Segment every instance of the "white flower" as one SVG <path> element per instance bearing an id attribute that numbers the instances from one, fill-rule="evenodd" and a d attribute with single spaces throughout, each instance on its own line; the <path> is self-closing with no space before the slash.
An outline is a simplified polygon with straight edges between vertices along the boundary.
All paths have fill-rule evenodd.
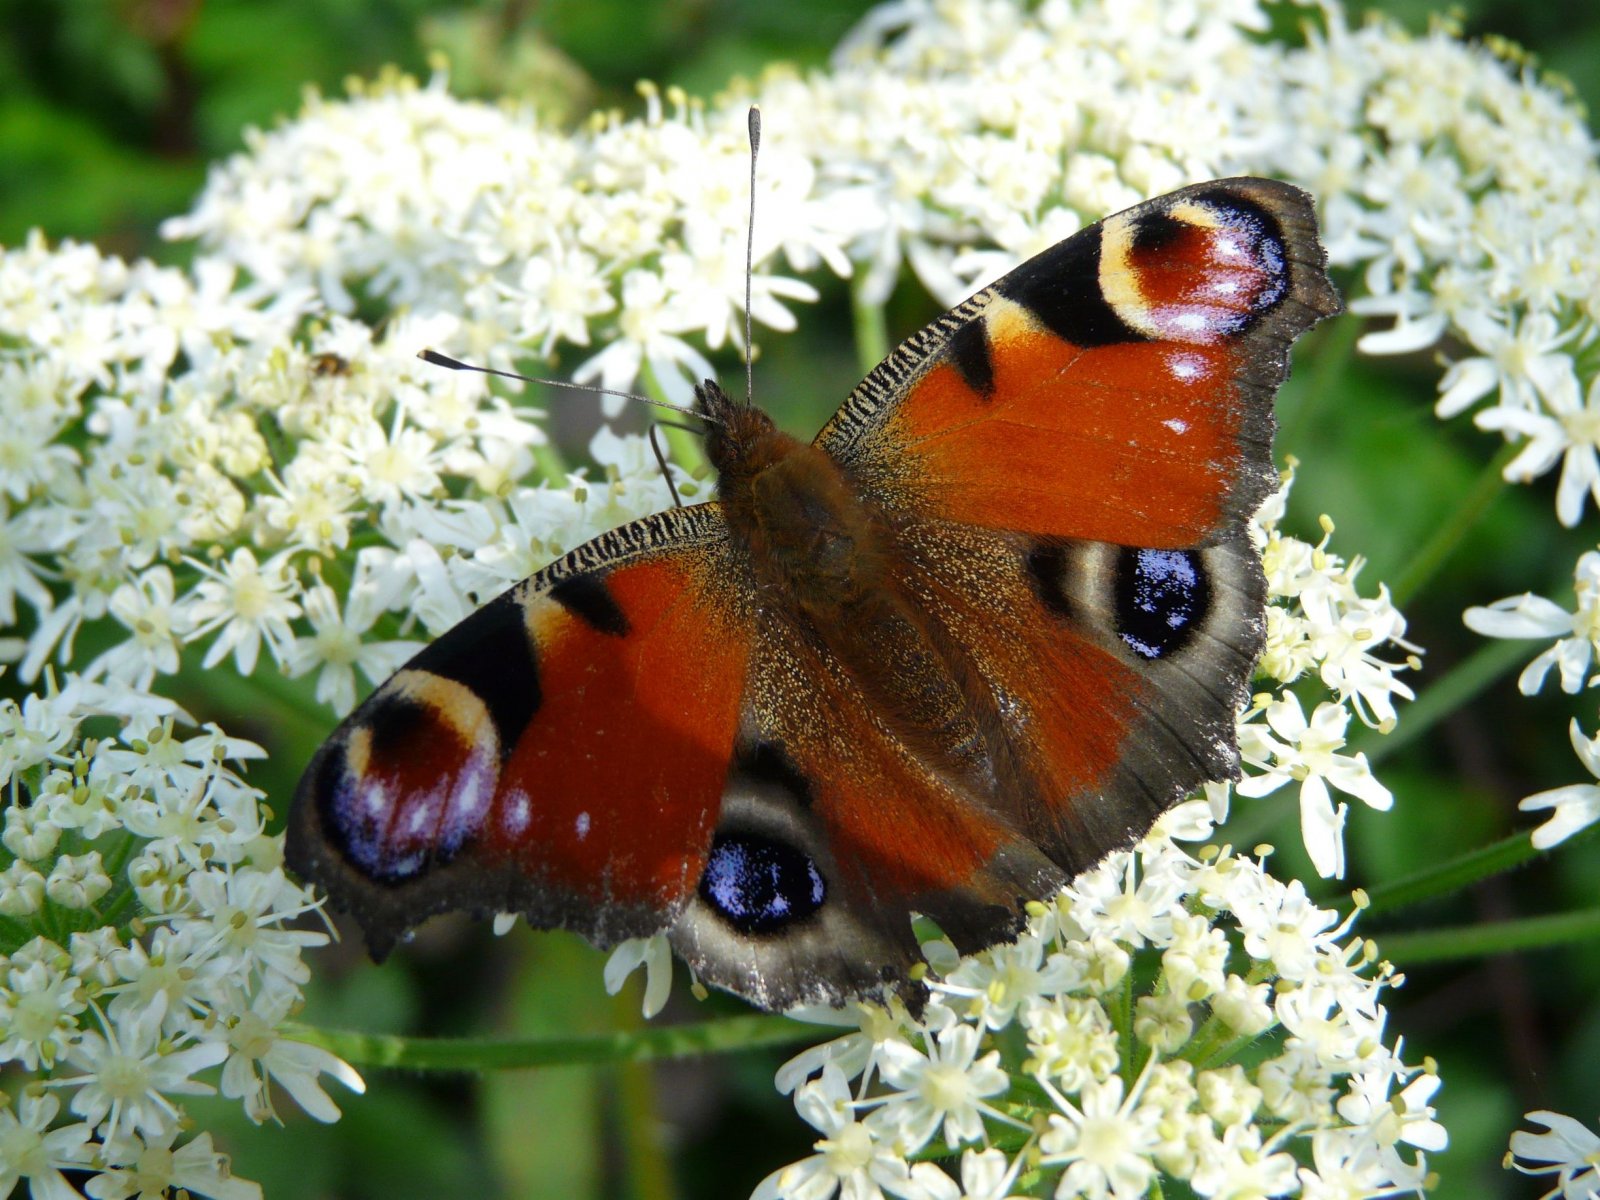
<path id="1" fill-rule="evenodd" d="M 1245 778 L 1236 785 L 1236 791 L 1243 796 L 1263 796 L 1293 780 L 1300 781 L 1301 833 L 1316 870 L 1324 877 L 1341 877 L 1344 869 L 1343 833 L 1345 805 L 1334 806 L 1328 788 L 1329 784 L 1378 810 L 1387 810 L 1394 803 L 1391 793 L 1373 777 L 1364 753 L 1349 757 L 1335 752 L 1343 746 L 1350 713 L 1339 704 L 1321 702 L 1308 722 L 1294 693 L 1285 693 L 1284 697 L 1267 706 L 1264 715 L 1269 732 L 1257 723 L 1240 725 L 1241 758 L 1263 773 Z"/>
<path id="2" fill-rule="evenodd" d="M 1514 1132 L 1511 1136 L 1509 1165 L 1527 1175 L 1557 1175 L 1557 1185 L 1540 1199 L 1551 1200 L 1559 1194 L 1566 1200 L 1587 1200 L 1600 1190 L 1600 1137 L 1572 1117 L 1551 1111 L 1542 1110 L 1526 1113 L 1524 1119 L 1545 1129 L 1544 1133 Z"/>
<path id="3" fill-rule="evenodd" d="M 39 509 L 24 508 L 13 515 L 10 501 L 0 494 L 0 628 L 10 628 L 17 623 L 16 598 L 20 598 L 39 615 L 53 606 L 53 598 L 43 580 L 54 574 L 34 558 L 58 547 L 64 533 L 59 518 Z"/>
<path id="4" fill-rule="evenodd" d="M 663 277 L 655 272 L 638 269 L 624 275 L 618 328 L 620 336 L 575 369 L 573 379 L 580 383 L 597 381 L 601 387 L 618 391 L 629 391 L 646 365 L 670 402 L 686 407 L 692 400 L 692 387 L 702 379 L 713 378 L 716 373 L 704 356 L 680 336 L 693 325 L 680 313 Z M 619 396 L 602 396 L 602 408 L 608 418 L 621 413 L 624 402 Z"/>
<path id="5" fill-rule="evenodd" d="M 1145 1196 L 1156 1171 L 1153 1157 L 1160 1140 L 1157 1126 L 1159 1111 L 1141 1103 L 1138 1083 L 1125 1099 L 1122 1077 L 1117 1075 L 1086 1085 L 1080 1093 L 1077 1106 L 1057 1093 L 1053 1098 L 1060 1112 L 1050 1114 L 1048 1130 L 1040 1137 L 1041 1163 L 1067 1166 L 1054 1195 L 1060 1200 L 1076 1196 L 1133 1200 Z"/>
<path id="6" fill-rule="evenodd" d="M 43 902 L 45 893 L 45 877 L 26 862 L 17 859 L 0 872 L 0 915 L 16 918 L 30 916 L 38 912 Z"/>
<path id="7" fill-rule="evenodd" d="M 1182 896 L 1181 878 L 1170 872 L 1140 872 L 1141 860 L 1137 854 L 1120 853 L 1111 855 L 1095 868 L 1076 877 L 1064 891 L 1072 899 L 1071 917 L 1088 934 L 1106 937 L 1136 947 L 1148 941 L 1164 942 L 1170 935 L 1172 917 Z"/>
<path id="8" fill-rule="evenodd" d="M 993 1050 L 979 1059 L 980 1030 L 970 1025 L 956 1024 L 931 1035 L 926 1055 L 906 1042 L 890 1041 L 881 1046 L 881 1072 L 887 1084 L 899 1090 L 888 1094 L 874 1118 L 893 1128 L 907 1153 L 920 1149 L 940 1128 L 950 1150 L 983 1136 L 982 1115 L 1001 1116 L 985 1099 L 1005 1092 L 1011 1082 L 999 1065 L 999 1054 Z"/>
<path id="9" fill-rule="evenodd" d="M 1387 1154 L 1358 1131 L 1342 1128 L 1315 1131 L 1312 1136 L 1312 1158 L 1315 1170 L 1301 1167 L 1299 1176 L 1305 1200 L 1343 1200 L 1423 1191 L 1426 1173 L 1413 1169 L 1397 1175 L 1393 1168 L 1394 1155 Z"/>
<path id="10" fill-rule="evenodd" d="M 887 1006 L 871 1002 L 860 1002 L 838 1009 L 826 1006 L 802 1006 L 789 1011 L 788 1015 L 811 1024 L 827 1026 L 857 1026 L 853 1032 L 809 1048 L 785 1062 L 776 1073 L 775 1086 L 780 1093 L 787 1095 L 827 1064 L 833 1063 L 849 1078 L 871 1079 L 880 1064 L 882 1047 L 890 1041 L 907 1041 L 906 1027 L 909 1017 L 902 1002 L 892 998 Z"/>
<path id="11" fill-rule="evenodd" d="M 1263 1200 L 1292 1193 L 1297 1181 L 1297 1164 L 1293 1155 L 1274 1148 L 1280 1139 L 1264 1144 L 1263 1133 L 1256 1125 L 1227 1125 L 1220 1139 L 1208 1139 L 1203 1145 L 1193 1177 L 1194 1191 L 1202 1197 L 1219 1197 L 1229 1200 Z"/>
<path id="12" fill-rule="evenodd" d="M 1026 1162 L 1025 1155 L 1017 1155 L 1014 1160 L 1008 1160 L 1004 1153 L 993 1148 L 981 1150 L 969 1149 L 963 1153 L 961 1161 L 961 1195 L 973 1200 L 1013 1200 L 1011 1190 Z"/>
<path id="13" fill-rule="evenodd" d="M 175 605 L 175 582 L 170 568 L 164 564 L 149 568 L 133 581 L 120 584 L 110 598 L 106 611 L 132 635 L 128 639 L 99 656 L 85 671 L 87 678 L 111 677 L 138 689 L 148 689 L 158 674 L 174 674 L 179 668 L 179 649 L 189 634 L 189 611 Z"/>
<path id="14" fill-rule="evenodd" d="M 537 345 L 540 356 L 548 359 L 558 340 L 586 346 L 590 344 L 589 319 L 614 310 L 616 305 L 594 256 L 582 250 L 570 249 L 554 235 L 543 253 L 530 256 L 524 264 L 516 289 L 507 288 L 521 318 L 515 331 L 520 339 Z"/>
<path id="15" fill-rule="evenodd" d="M 1550 314 L 1536 313 L 1509 329 L 1485 313 L 1469 312 L 1460 315 L 1456 322 L 1482 356 L 1457 361 L 1447 370 L 1439 385 L 1441 394 L 1434 411 L 1443 419 L 1458 414 L 1498 388 L 1501 407 L 1530 411 L 1538 410 L 1540 400 L 1559 402 L 1564 393 L 1577 387 L 1572 356 L 1560 349 L 1573 340 L 1574 330 L 1562 328 Z"/>
<path id="16" fill-rule="evenodd" d="M 1448 1144 L 1448 1136 L 1429 1101 L 1441 1083 L 1437 1075 L 1425 1072 L 1420 1074 L 1395 1095 L 1390 1094 L 1397 1074 L 1385 1062 L 1353 1074 L 1347 1094 L 1336 1104 L 1337 1111 L 1352 1127 L 1363 1130 L 1388 1158 L 1398 1158 L 1397 1147 L 1401 1143 L 1427 1151 L 1442 1151 Z M 1420 1169 L 1421 1159 L 1415 1164 L 1406 1164 L 1402 1159 L 1394 1165 L 1400 1174 L 1413 1165 Z"/>
<path id="17" fill-rule="evenodd" d="M 52 1128 L 61 1104 L 53 1094 L 24 1091 L 16 1099 L 16 1113 L 7 1105 L 0 1105 L 0 1196 L 11 1196 L 19 1180 L 27 1182 L 26 1194 L 36 1200 L 73 1200 L 81 1194 L 62 1174 L 62 1170 L 83 1170 L 89 1162 L 87 1143 L 90 1131 L 88 1124 L 78 1123 Z"/>
<path id="18" fill-rule="evenodd" d="M 53 1066 L 78 1038 L 78 1017 L 87 1005 L 80 981 L 65 969 L 57 946 L 38 937 L 14 955 L 0 992 L 0 1063 L 15 1061 L 30 1071 Z M 33 961 L 25 961 L 24 951 L 32 951 Z"/>
<path id="19" fill-rule="evenodd" d="M 998 1029 L 1010 1023 L 1019 1006 L 1042 994 L 1059 992 L 1074 982 L 1073 976 L 1080 965 L 1062 955 L 1054 955 L 1046 962 L 1044 940 L 1024 933 L 1013 943 L 997 945 L 988 956 L 967 959 L 940 983 L 937 991 L 953 1004 L 958 997 L 966 999 L 971 1015 L 978 1015 L 989 1028 Z"/>
<path id="20" fill-rule="evenodd" d="M 104 870 L 100 852 L 96 850 L 79 856 L 63 855 L 57 859 L 46 879 L 45 892 L 53 902 L 67 909 L 82 910 L 90 907 L 110 890 L 113 882 Z"/>
<path id="21" fill-rule="evenodd" d="M 408 640 L 364 641 L 363 636 L 383 613 L 376 585 L 361 579 L 358 567 L 358 579 L 347 596 L 344 615 L 340 617 L 338 596 L 325 584 L 316 584 L 303 597 L 304 614 L 314 630 L 312 636 L 296 638 L 284 653 L 284 667 L 291 679 L 319 669 L 315 699 L 328 705 L 341 717 L 353 709 L 356 700 L 355 669 L 373 685 L 384 680 L 422 647 L 422 643 Z"/>
<path id="22" fill-rule="evenodd" d="M 1527 445 L 1503 468 L 1503 477 L 1510 482 L 1528 482 L 1545 474 L 1560 460 L 1562 469 L 1556 492 L 1556 510 L 1560 523 L 1570 528 L 1580 521 L 1588 497 L 1600 500 L 1600 372 L 1590 383 L 1585 404 L 1578 401 L 1577 385 L 1555 389 L 1545 396 L 1546 412 L 1534 411 L 1508 404 L 1480 411 L 1473 420 L 1479 427 L 1502 432 L 1509 439 L 1515 436 L 1527 439 Z"/>
<path id="23" fill-rule="evenodd" d="M 277 1117 L 271 1102 L 269 1080 L 276 1081 L 308 1115 L 324 1123 L 338 1120 L 341 1111 L 322 1087 L 318 1076 L 326 1074 L 358 1094 L 365 1092 L 365 1083 L 355 1070 L 327 1050 L 283 1037 L 277 1028 L 289 1014 L 292 998 L 287 993 L 259 997 L 253 1007 L 238 1016 L 226 1033 L 230 1052 L 222 1070 L 220 1090 L 225 1097 L 243 1099 L 247 1115 L 257 1123 Z"/>
<path id="24" fill-rule="evenodd" d="M 218 571 L 197 562 L 193 563 L 206 576 L 197 584 L 190 614 L 194 624 L 193 638 L 197 639 L 218 628 L 222 631 L 212 644 L 202 663 L 207 669 L 215 666 L 231 653 L 240 674 L 248 676 L 254 671 L 263 637 L 275 659 L 280 661 L 293 636 L 288 622 L 302 612 L 292 595 L 298 585 L 283 553 L 259 565 L 249 547 L 239 547 Z"/>
<path id="25" fill-rule="evenodd" d="M 397 404 L 387 432 L 374 420 L 363 421 L 347 432 L 346 441 L 336 449 L 349 460 L 352 478 L 364 500 L 387 507 L 398 503 L 402 498 L 433 495 L 442 488 L 440 453 L 433 438 L 423 430 L 406 427 L 406 408 Z"/>
<path id="26" fill-rule="evenodd" d="M 1552 666 L 1559 668 L 1562 691 L 1575 694 L 1589 682 L 1589 670 L 1600 639 L 1600 552 L 1590 550 L 1580 556 L 1574 570 L 1575 606 L 1569 613 L 1553 601 L 1528 593 L 1496 601 L 1487 607 L 1475 606 L 1464 611 L 1463 619 L 1468 628 L 1484 636 L 1533 639 L 1556 638 L 1556 642 L 1532 660 L 1518 678 L 1519 689 L 1525 696 L 1539 692 Z"/>
<path id="27" fill-rule="evenodd" d="M 129 1012 L 105 1025 L 103 1034 L 88 1030 L 67 1052 L 67 1059 L 85 1073 L 51 1080 L 52 1085 L 75 1088 L 70 1110 L 80 1116 L 106 1141 L 133 1134 L 158 1138 L 177 1126 L 182 1111 L 168 1096 L 212 1094 L 215 1088 L 190 1076 L 219 1063 L 227 1056 L 227 1046 L 217 1041 L 201 1042 L 176 1050 L 164 1045 L 160 1032 L 165 1004 L 156 1004 L 138 1012 Z"/>
<path id="28" fill-rule="evenodd" d="M 227 1157 L 215 1150 L 210 1133 L 203 1132 L 181 1146 L 172 1148 L 178 1130 L 170 1129 L 162 1133 L 118 1139 L 105 1146 L 107 1169 L 87 1182 L 86 1193 L 94 1200 L 121 1200 L 193 1193 L 219 1200 L 261 1200 L 262 1190 L 257 1183 L 232 1176 Z"/>
<path id="29" fill-rule="evenodd" d="M 1028 1033 L 1028 1048 L 1035 1072 L 1051 1080 L 1066 1092 L 1079 1092 L 1092 1081 L 1108 1078 L 1120 1063 L 1117 1035 L 1103 1006 L 1093 998 L 1053 996 L 1049 1000 L 1032 1003 L 1024 1010 L 1023 1023 Z"/>
<path id="30" fill-rule="evenodd" d="M 1529 812 L 1554 810 L 1544 823 L 1531 833 L 1533 847 L 1542 850 L 1549 849 L 1600 819 L 1600 784 L 1572 784 L 1530 795 L 1519 802 L 1519 810 Z M 1577 719 L 1572 719 L 1569 728 L 1569 735 L 1574 751 L 1589 772 L 1600 780 L 1600 733 L 1593 739 L 1585 738 Z"/>
<path id="31" fill-rule="evenodd" d="M 311 972 L 300 956 L 303 949 L 327 944 L 328 934 L 315 930 L 283 928 L 283 923 L 315 907 L 313 900 L 277 867 L 264 871 L 245 866 L 226 871 L 208 870 L 197 871 L 185 881 L 193 903 L 192 910 L 172 917 L 173 931 L 193 936 L 196 946 L 209 956 L 204 970 L 211 978 L 234 985 L 259 977 L 265 989 L 294 989 L 308 980 Z"/>
<path id="32" fill-rule="evenodd" d="M 7 806 L 4 813 L 4 832 L 0 836 L 0 845 L 18 858 L 30 862 L 36 862 L 45 858 L 55 849 L 62 831 L 58 824 L 42 818 L 43 806 L 13 804 Z"/>
<path id="33" fill-rule="evenodd" d="M 824 1065 L 819 1078 L 800 1087 L 795 1094 L 796 1109 L 802 1119 L 826 1136 L 815 1143 L 816 1154 L 772 1173 L 757 1186 L 750 1200 L 828 1200 L 837 1194 L 844 1200 L 882 1200 L 885 1187 L 898 1194 L 909 1179 L 910 1171 L 903 1156 L 867 1124 L 855 1119 L 853 1102 L 845 1076 L 835 1064 Z"/>

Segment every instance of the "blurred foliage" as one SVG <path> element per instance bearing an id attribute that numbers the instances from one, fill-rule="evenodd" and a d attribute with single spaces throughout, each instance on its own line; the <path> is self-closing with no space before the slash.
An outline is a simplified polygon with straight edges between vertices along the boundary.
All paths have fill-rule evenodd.
<path id="1" fill-rule="evenodd" d="M 346 76 L 369 76 L 388 63 L 425 75 L 435 54 L 448 59 L 458 92 L 531 97 L 551 121 L 574 122 L 595 105 L 638 106 L 633 81 L 647 77 L 706 95 L 776 59 L 816 65 L 867 6 L 864 0 L 815 0 L 790 6 L 743 0 L 511 0 L 477 5 L 421 0 L 0 0 L 0 243 L 15 244 L 34 226 L 125 254 L 181 260 L 185 251 L 159 239 L 159 220 L 187 208 L 211 163 L 240 148 L 242 131 L 295 113 L 307 85 L 337 95 Z M 779 1051 L 649 1069 L 640 1066 L 507 1074 L 485 1081 L 372 1073 L 367 1097 L 342 1097 L 344 1121 L 325 1129 L 284 1107 L 289 1129 L 249 1127 L 234 1104 L 211 1103 L 196 1111 L 270 1197 L 511 1196 L 744 1197 L 767 1170 L 807 1153 L 810 1137 L 770 1084 Z M 1590 1120 L 1598 1109 L 1591 1067 L 1600 1055 L 1600 955 L 1584 947 L 1418 970 L 1392 999 L 1397 1033 L 1439 1060 L 1446 1084 L 1437 1099 L 1453 1148 L 1436 1158 L 1443 1197 L 1533 1195 L 1498 1165 L 1508 1135 L 1525 1109 L 1550 1106 Z M 1319 513 L 1336 518 L 1335 551 L 1367 554 L 1366 588 L 1396 576 L 1482 472 L 1498 443 L 1461 420 L 1444 427 L 1432 417 L 1434 362 L 1357 361 L 1333 324 L 1306 342 L 1284 397 L 1281 451 L 1302 460 L 1295 501 L 1299 532 L 1316 538 Z M 547 1033 L 613 1028 L 637 1020 L 637 992 L 607 1002 L 599 989 L 600 955 L 567 937 L 516 933 L 500 941 L 467 922 L 437 921 L 381 969 L 352 942 L 322 956 L 306 1021 L 373 1031 Z M 1564 739 L 1567 716 L 1594 712 L 1558 694 L 1519 699 L 1509 675 L 1382 768 L 1399 801 L 1391 814 L 1351 813 L 1351 884 L 1376 885 L 1527 826 L 1514 810 L 1518 797 L 1581 777 Z M 1460 609 L 1530 587 L 1561 598 L 1586 537 L 1555 526 L 1550 479 L 1541 488 L 1508 490 L 1407 609 L 1414 639 L 1428 650 L 1421 689 L 1480 644 L 1460 626 Z M 855 380 L 845 288 L 822 279 L 824 299 L 793 337 L 767 337 L 757 390 L 794 430 L 816 426 Z M 1600 101 L 1600 7 L 1477 0 L 1454 8 L 1468 36 L 1495 33 L 1523 43 L 1594 108 Z M 1366 932 L 1466 924 L 1600 903 L 1600 882 L 1580 859 L 1558 855 L 1534 869 L 1493 879 L 1466 894 L 1371 921 Z M 252 778 L 284 798 L 320 729 L 257 730 L 201 681 L 189 706 L 270 744 L 274 760 Z M 1282 870 L 1304 869 L 1289 805 L 1277 828 L 1242 820 L 1235 841 L 1277 843 Z M 890 308 L 891 333 L 903 335 L 933 313 L 926 299 L 905 287 Z M 726 996 L 697 1004 L 681 989 L 664 1019 L 738 1010 Z M 1384 7 L 1414 31 L 1427 27 L 1428 0 L 1393 0 Z"/>

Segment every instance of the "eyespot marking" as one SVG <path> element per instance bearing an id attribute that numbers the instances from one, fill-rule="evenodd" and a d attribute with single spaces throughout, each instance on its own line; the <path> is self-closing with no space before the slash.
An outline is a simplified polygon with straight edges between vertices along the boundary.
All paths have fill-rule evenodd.
<path id="1" fill-rule="evenodd" d="M 1208 611 L 1210 599 L 1209 581 L 1197 553 L 1191 551 L 1126 548 L 1120 552 L 1116 576 L 1115 601 L 1119 636 L 1142 659 L 1161 659 L 1179 650 L 1188 642 Z"/>
<path id="2" fill-rule="evenodd" d="M 714 839 L 699 887 L 700 898 L 735 930 L 747 934 L 766 934 L 775 932 L 817 913 L 826 898 L 827 887 L 813 859 L 789 843 L 751 834 L 718 834 Z"/>

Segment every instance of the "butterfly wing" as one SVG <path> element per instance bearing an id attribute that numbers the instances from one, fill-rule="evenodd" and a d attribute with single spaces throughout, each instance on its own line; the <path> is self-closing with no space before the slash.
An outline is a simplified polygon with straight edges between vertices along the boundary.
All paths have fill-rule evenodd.
<path id="1" fill-rule="evenodd" d="M 915 912 L 934 918 L 964 953 L 1016 935 L 1023 901 L 1052 893 L 1066 878 L 1006 814 L 995 809 L 888 715 L 881 697 L 813 631 L 780 610 L 765 613 L 760 624 L 733 766 L 701 886 L 670 932 L 675 949 L 702 976 L 769 1008 L 843 1001 L 887 987 L 918 1010 L 925 994 L 911 972 L 921 957 L 910 919 Z"/>
<path id="2" fill-rule="evenodd" d="M 886 987 L 917 1008 L 924 997 L 913 970 L 920 957 L 910 917 L 930 916 L 963 954 L 1015 937 L 1025 901 L 1046 896 L 1113 848 L 1128 845 L 1176 798 L 1202 781 L 1236 774 L 1233 721 L 1262 642 L 1264 586 L 1259 561 L 1245 539 L 1229 539 L 1195 551 L 1160 551 L 1154 563 L 1128 565 L 1129 551 L 1099 542 L 1044 539 L 953 523 L 917 522 L 903 529 L 898 583 L 919 619 L 916 635 L 901 637 L 890 619 L 870 633 L 903 668 L 900 689 L 834 654 L 827 638 L 770 610 L 761 620 L 733 764 L 702 883 L 669 932 L 676 950 L 702 976 L 770 1008 L 842 1001 Z M 932 691 L 917 674 L 917 657 L 928 646 L 938 647 L 940 669 L 964 691 L 960 717 L 946 723 L 907 719 L 894 697 Z M 1128 600 L 1128 574 L 1144 578 L 1142 599 Z"/>
<path id="3" fill-rule="evenodd" d="M 1141 835 L 1157 814 L 1203 782 L 1238 775 L 1235 720 L 1264 642 L 1265 580 L 1245 522 L 1277 482 L 1271 461 L 1272 403 L 1294 337 L 1338 308 L 1307 194 L 1272 180 L 1231 179 L 1193 186 L 1111 217 L 1031 260 L 909 339 L 867 377 L 816 439 L 898 530 L 898 580 L 967 690 L 995 779 L 985 798 L 993 816 L 1070 874 Z M 913 807 L 909 801 L 882 818 L 892 824 Z M 966 876 L 950 873 L 953 896 Z"/>
<path id="4" fill-rule="evenodd" d="M 1258 554 L 1245 536 L 1229 536 L 1186 550 L 1150 550 L 1079 539 L 1048 539 L 951 523 L 928 523 L 906 532 L 908 586 L 953 644 L 962 645 L 977 708 L 993 712 L 998 756 L 1011 764 L 992 800 L 1046 856 L 1072 876 L 1141 836 L 1161 812 L 1206 781 L 1234 778 L 1239 773 L 1235 728 L 1265 636 L 1265 582 Z"/>
<path id="5" fill-rule="evenodd" d="M 1087 228 L 1019 267 L 910 338 L 867 376 L 816 439 L 860 488 L 891 511 L 988 527 L 1150 548 L 1195 547 L 1236 528 L 1273 489 L 1271 400 L 1287 372 L 1289 345 L 1309 325 L 1340 308 L 1326 275 L 1310 197 L 1286 183 L 1245 178 L 1202 183 L 1142 204 Z"/>
<path id="6" fill-rule="evenodd" d="M 720 506 L 708 504 L 652 516 L 606 533 L 498 597 L 424 649 L 347 718 L 314 757 L 299 785 L 288 827 L 287 861 L 357 917 L 376 956 L 383 956 L 401 933 L 430 914 L 456 909 L 523 912 L 535 926 L 572 928 L 602 946 L 666 928 L 694 890 L 704 867 L 739 722 L 741 693 L 752 643 L 748 577 L 731 549 Z"/>

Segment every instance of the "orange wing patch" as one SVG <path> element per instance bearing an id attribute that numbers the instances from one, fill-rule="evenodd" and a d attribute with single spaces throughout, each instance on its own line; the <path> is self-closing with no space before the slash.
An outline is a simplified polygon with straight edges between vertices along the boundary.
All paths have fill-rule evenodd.
<path id="1" fill-rule="evenodd" d="M 496 800 L 487 858 L 507 857 L 530 879 L 595 904 L 654 905 L 668 910 L 699 879 L 731 753 L 750 643 L 725 611 L 694 602 L 705 581 L 687 578 L 683 563 L 655 560 L 607 572 L 602 581 L 617 614 L 626 614 L 626 631 L 609 628 L 601 614 L 565 606 L 548 592 L 526 601 L 529 629 L 537 634 L 541 687 L 558 701 L 544 709 L 510 753 Z"/>
<path id="2" fill-rule="evenodd" d="M 1240 179 L 1197 185 L 1108 218 L 1028 262 L 911 338 L 864 380 L 818 438 L 862 489 L 892 510 L 1000 529 L 1153 548 L 1190 547 L 1206 543 L 1253 511 L 1276 483 L 1270 458 L 1272 393 L 1286 374 L 1289 343 L 1316 320 L 1337 310 L 1308 196 L 1287 184 Z"/>
<path id="3" fill-rule="evenodd" d="M 887 439 L 901 448 L 900 474 L 918 512 L 989 527 L 1158 547 L 1193 545 L 1203 539 L 1222 519 L 1232 482 L 1250 461 L 1240 447 L 1248 415 L 1231 387 L 1234 369 L 1228 348 L 1132 343 L 1085 348 L 1067 342 L 1028 318 L 1022 307 L 1000 297 L 990 304 L 1000 318 L 988 343 L 994 390 L 983 396 L 951 363 L 938 363 L 909 390 L 886 427 Z"/>
<path id="4" fill-rule="evenodd" d="M 432 913 L 456 909 L 523 912 L 537 927 L 570 927 L 602 945 L 664 928 L 683 904 L 702 872 L 732 753 L 752 635 L 745 598 L 752 586 L 728 548 L 726 524 L 716 504 L 659 514 L 604 535 L 499 597 L 437 640 L 368 698 L 332 735 L 302 777 L 288 829 L 287 858 L 300 875 L 320 881 L 338 905 L 352 910 L 380 956 L 408 928 Z"/>

